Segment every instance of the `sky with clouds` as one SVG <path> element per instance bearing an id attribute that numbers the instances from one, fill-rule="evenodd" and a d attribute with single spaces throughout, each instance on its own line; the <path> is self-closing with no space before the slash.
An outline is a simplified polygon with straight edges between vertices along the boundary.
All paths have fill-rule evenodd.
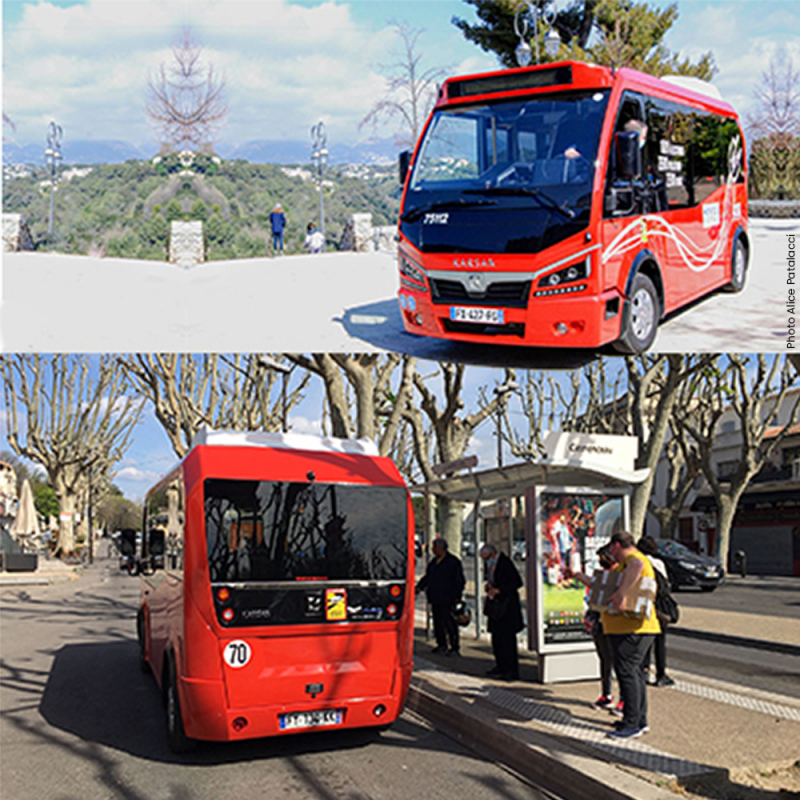
<path id="1" fill-rule="evenodd" d="M 358 123 L 382 92 L 385 83 L 378 66 L 392 61 L 391 52 L 398 44 L 389 20 L 403 21 L 426 30 L 419 42 L 424 66 L 447 66 L 452 74 L 492 69 L 496 61 L 465 39 L 451 23 L 452 16 L 474 19 L 473 7 L 456 0 L 100 0 L 3 0 L 3 109 L 17 127 L 4 135 L 22 144 L 44 140 L 49 120 L 56 119 L 71 139 L 119 139 L 155 149 L 155 141 L 142 113 L 148 75 L 170 59 L 170 47 L 183 25 L 190 25 L 203 43 L 208 59 L 226 75 L 231 113 L 219 140 L 230 147 L 255 139 L 306 140 L 310 126 L 323 118 L 331 140 L 350 145 L 369 134 L 358 130 Z M 711 49 L 720 69 L 714 83 L 744 113 L 751 107 L 758 78 L 780 45 L 800 64 L 800 2 L 788 0 L 678 0 L 679 18 L 665 41 L 671 49 L 694 58 Z M 668 0 L 650 0 L 650 5 L 665 7 Z"/>

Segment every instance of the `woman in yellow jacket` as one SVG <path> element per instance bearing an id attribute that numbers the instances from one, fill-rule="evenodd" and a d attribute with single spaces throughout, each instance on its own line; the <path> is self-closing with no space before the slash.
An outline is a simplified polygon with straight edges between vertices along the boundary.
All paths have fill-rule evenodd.
<path id="1" fill-rule="evenodd" d="M 611 536 L 610 549 L 611 555 L 616 563 L 614 569 L 622 574 L 619 587 L 609 598 L 609 611 L 602 614 L 603 629 L 610 639 L 614 656 L 614 667 L 623 704 L 623 717 L 608 736 L 621 739 L 636 738 L 649 731 L 647 720 L 646 674 L 643 669 L 654 637 L 661 629 L 652 603 L 645 618 L 630 617 L 618 613 L 622 607 L 626 597 L 640 577 L 655 579 L 654 570 L 647 557 L 636 549 L 633 537 L 628 532 L 616 532 Z"/>

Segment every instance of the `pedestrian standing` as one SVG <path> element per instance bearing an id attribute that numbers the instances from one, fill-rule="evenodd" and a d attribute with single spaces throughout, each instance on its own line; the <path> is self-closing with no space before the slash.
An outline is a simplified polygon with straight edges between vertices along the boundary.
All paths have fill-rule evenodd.
<path id="1" fill-rule="evenodd" d="M 465 585 L 465 577 L 460 559 L 448 552 L 448 542 L 441 537 L 437 537 L 432 544 L 433 555 L 427 567 L 425 576 L 417 583 L 416 592 L 425 590 L 433 611 L 434 631 L 437 643 L 431 652 L 451 655 L 460 655 L 459 628 L 453 613 L 456 603 L 461 601 Z"/>
<path id="2" fill-rule="evenodd" d="M 661 632 L 655 635 L 652 648 L 645 661 L 646 669 L 649 675 L 649 666 L 651 662 L 651 653 L 655 655 L 655 677 L 654 686 L 663 687 L 674 685 L 674 680 L 666 674 L 666 635 L 667 627 L 670 621 L 664 616 L 658 613 L 658 607 L 656 611 L 661 627 Z M 669 577 L 664 561 L 657 557 L 658 552 L 656 540 L 649 536 L 643 536 L 637 544 L 639 551 L 645 554 L 652 565 L 656 574 L 658 592 L 669 592 Z"/>
<path id="3" fill-rule="evenodd" d="M 486 565 L 487 572 L 485 613 L 486 613 L 496 665 L 486 674 L 506 680 L 517 680 L 519 676 L 519 667 L 516 636 L 524 627 L 518 589 L 522 586 L 522 581 L 511 559 L 491 544 L 482 545 L 479 553 Z"/>
<path id="4" fill-rule="evenodd" d="M 631 533 L 620 531 L 611 535 L 610 552 L 615 562 L 614 570 L 621 573 L 620 585 L 608 600 L 609 612 L 603 612 L 601 616 L 604 630 L 611 640 L 616 675 L 623 705 L 623 717 L 608 736 L 621 739 L 636 738 L 649 731 L 647 720 L 647 686 L 644 667 L 654 636 L 661 630 L 653 604 L 644 618 L 624 616 L 620 612 L 625 600 L 640 578 L 649 578 L 655 582 L 654 568 L 645 555 L 636 548 Z"/>
<path id="5" fill-rule="evenodd" d="M 311 254 L 320 254 L 323 250 L 325 241 L 324 236 L 316 226 L 314 222 L 308 222 L 307 231 L 304 243 Z"/>
<path id="6" fill-rule="evenodd" d="M 286 225 L 286 218 L 281 203 L 276 203 L 270 215 L 270 220 L 272 232 L 273 244 L 273 255 L 283 254 L 284 250 L 284 232 Z"/>
<path id="7" fill-rule="evenodd" d="M 613 653 L 610 638 L 605 634 L 600 613 L 590 609 L 584 616 L 584 625 L 586 629 L 592 636 L 600 664 L 601 680 L 601 696 L 592 704 L 595 708 L 608 710 L 614 712 L 615 708 L 622 709 L 622 702 L 614 706 L 612 688 Z M 615 563 L 611 556 L 609 545 L 605 545 L 597 550 L 597 556 L 601 567 L 605 570 L 611 570 Z M 582 572 L 568 573 L 589 587 L 592 585 L 595 576 L 588 576 Z"/>

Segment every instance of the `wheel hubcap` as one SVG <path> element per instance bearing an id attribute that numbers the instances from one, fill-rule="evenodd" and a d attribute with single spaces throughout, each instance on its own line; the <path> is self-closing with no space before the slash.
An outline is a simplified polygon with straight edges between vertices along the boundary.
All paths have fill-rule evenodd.
<path id="1" fill-rule="evenodd" d="M 651 294 L 642 288 L 634 294 L 631 303 L 631 327 L 634 334 L 640 341 L 646 340 L 652 330 L 655 320 L 655 308 Z"/>
<path id="2" fill-rule="evenodd" d="M 743 248 L 740 244 L 736 250 L 736 256 L 734 264 L 734 278 L 737 285 L 741 285 L 744 281 L 745 265 L 745 253 Z"/>

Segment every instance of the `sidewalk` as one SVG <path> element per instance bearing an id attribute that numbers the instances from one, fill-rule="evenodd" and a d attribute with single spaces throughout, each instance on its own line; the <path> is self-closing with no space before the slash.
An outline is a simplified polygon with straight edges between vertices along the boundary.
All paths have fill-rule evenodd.
<path id="1" fill-rule="evenodd" d="M 35 585 L 45 585 L 58 582 L 78 579 L 86 567 L 80 563 L 73 564 L 65 563 L 57 558 L 46 559 L 43 555 L 39 555 L 38 566 L 35 571 L 27 572 L 0 572 L 0 587 Z"/>
<path id="2" fill-rule="evenodd" d="M 750 800 L 800 796 L 800 708 L 800 699 L 775 695 L 672 670 L 673 688 L 648 688 L 650 734 L 623 743 L 606 737 L 616 717 L 591 705 L 599 693 L 599 681 L 550 684 L 538 684 L 536 656 L 520 648 L 521 677 L 517 682 L 495 681 L 484 674 L 494 664 L 489 640 L 463 636 L 461 658 L 431 655 L 432 642 L 425 640 L 424 615 L 418 616 L 415 667 L 408 707 L 434 721 L 442 730 L 559 795 L 580 800 L 665 800 L 674 796 Z M 747 615 L 681 607 L 682 622 L 686 629 L 760 641 L 774 634 L 789 643 L 800 643 L 800 619 L 771 617 L 743 620 Z"/>

